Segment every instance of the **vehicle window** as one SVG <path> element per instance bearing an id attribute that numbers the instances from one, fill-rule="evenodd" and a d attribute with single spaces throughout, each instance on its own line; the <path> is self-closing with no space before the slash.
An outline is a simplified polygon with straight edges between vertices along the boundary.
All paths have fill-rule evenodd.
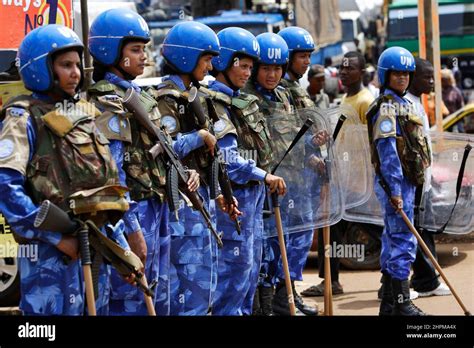
<path id="1" fill-rule="evenodd" d="M 463 123 L 465 133 L 467 133 L 474 134 L 474 112 L 471 112 L 463 118 L 460 122 L 462 121 Z"/>
<path id="2" fill-rule="evenodd" d="M 345 42 L 349 41 L 352 42 L 354 38 L 354 33 L 353 24 L 352 20 L 341 20 L 342 30 L 342 40 Z"/>
<path id="3" fill-rule="evenodd" d="M 15 65 L 16 51 L 12 50 L 3 50 L 5 51 L 0 50 L 0 81 L 6 81 L 19 80 L 18 70 Z"/>

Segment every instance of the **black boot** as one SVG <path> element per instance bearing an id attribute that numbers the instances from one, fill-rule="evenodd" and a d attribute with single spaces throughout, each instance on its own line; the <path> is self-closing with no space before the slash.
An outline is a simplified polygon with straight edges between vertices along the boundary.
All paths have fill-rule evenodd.
<path id="1" fill-rule="evenodd" d="M 422 316 L 426 315 L 423 311 L 414 305 L 410 299 L 409 280 L 403 280 L 403 281 L 392 278 L 391 282 L 392 286 L 393 298 L 393 306 L 392 315 L 411 316 Z"/>
<path id="2" fill-rule="evenodd" d="M 259 291 L 259 293 L 260 299 L 259 297 L 260 307 L 260 315 L 267 316 L 273 316 L 275 315 L 273 311 L 272 302 L 274 295 L 273 296 L 274 288 L 275 287 L 266 287 L 260 286 L 258 287 Z"/>
<path id="3" fill-rule="evenodd" d="M 252 315 L 255 316 L 260 316 L 262 315 L 262 311 L 260 301 L 260 294 L 259 287 L 257 287 L 254 295 L 252 311 Z"/>
<path id="4" fill-rule="evenodd" d="M 380 289 L 381 301 L 379 312 L 379 316 L 388 316 L 392 315 L 393 305 L 392 283 L 391 285 L 392 277 L 391 279 L 390 275 L 384 273 L 381 279 L 382 285 Z"/>
<path id="5" fill-rule="evenodd" d="M 302 298 L 297 292 L 296 290 L 294 281 L 291 281 L 291 283 L 295 304 L 295 306 L 303 313 L 308 316 L 317 316 L 318 314 L 318 309 L 317 305 L 312 306 L 308 305 L 305 304 Z"/>

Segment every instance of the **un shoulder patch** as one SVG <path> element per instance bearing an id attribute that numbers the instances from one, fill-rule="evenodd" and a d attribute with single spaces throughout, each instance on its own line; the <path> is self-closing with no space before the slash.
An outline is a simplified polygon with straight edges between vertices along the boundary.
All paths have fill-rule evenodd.
<path id="1" fill-rule="evenodd" d="M 4 139 L 0 141 L 0 157 L 1 159 L 9 157 L 13 154 L 14 150 L 14 144 L 12 140 L 8 139 Z"/>
<path id="2" fill-rule="evenodd" d="M 173 132 L 176 130 L 177 126 L 177 121 L 175 117 L 168 115 L 166 115 L 161 117 L 161 122 L 162 126 L 164 126 L 168 132 Z"/>
<path id="3" fill-rule="evenodd" d="M 16 107 L 12 107 L 7 109 L 7 114 L 14 117 L 21 117 L 25 114 L 26 110 L 22 108 Z"/>
<path id="4" fill-rule="evenodd" d="M 393 125 L 391 121 L 389 120 L 385 120 L 380 123 L 380 131 L 383 133 L 388 133 L 393 131 Z"/>

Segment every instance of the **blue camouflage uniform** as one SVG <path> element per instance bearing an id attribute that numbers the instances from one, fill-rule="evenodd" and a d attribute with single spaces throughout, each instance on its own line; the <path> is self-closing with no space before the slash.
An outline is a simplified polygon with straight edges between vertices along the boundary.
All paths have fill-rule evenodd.
<path id="1" fill-rule="evenodd" d="M 416 237 L 411 233 L 402 218 L 396 211 L 391 204 L 389 198 L 378 182 L 380 178 L 377 175 L 377 179 L 374 185 L 375 192 L 384 212 L 384 230 L 382 236 L 381 266 L 382 272 L 387 272 L 392 278 L 400 280 L 406 280 L 409 276 L 411 265 L 415 259 L 417 247 Z M 390 189 L 392 196 L 401 196 L 403 200 L 403 209 L 409 219 L 413 222 L 414 210 L 415 186 L 409 182 L 403 174 L 401 163 L 398 155 L 395 137 L 388 137 L 375 140 L 375 144 L 377 149 L 381 164 L 380 170 L 385 181 Z M 409 103 L 388 88 L 384 94 L 394 96 L 394 101 L 404 105 Z M 383 103 L 380 110 L 373 118 L 373 125 L 384 110 Z M 396 132 L 397 136 L 402 136 L 397 121 L 396 124 Z M 381 128 L 385 124 L 381 122 Z"/>
<path id="2" fill-rule="evenodd" d="M 169 218 L 169 226 L 171 238 L 170 265 L 170 315 L 206 315 L 211 307 L 213 294 L 215 290 L 217 281 L 217 244 L 206 225 L 200 213 L 187 206 L 183 200 L 176 214 L 170 211 Z M 173 145 L 174 149 L 180 158 L 184 158 L 191 152 L 204 146 L 204 141 L 195 130 L 187 133 L 177 133 Z M 215 207 L 214 202 L 210 200 L 208 187 L 201 183 L 198 192 L 210 214 L 215 228 Z M 169 75 L 163 79 L 163 82 L 172 82 L 174 90 L 186 91 L 184 84 L 178 75 Z M 166 103 L 166 96 L 163 100 L 158 97 L 158 103 Z M 166 86 L 159 85 L 158 92 Z M 162 121 L 166 127 L 166 118 Z M 169 116 L 162 113 L 162 117 Z"/>
<path id="3" fill-rule="evenodd" d="M 223 232 L 223 248 L 219 250 L 218 267 L 218 279 L 216 292 L 213 302 L 212 315 L 250 315 L 252 311 L 252 303 L 257 284 L 257 279 L 261 261 L 261 238 L 263 226 L 262 213 L 265 194 L 265 188 L 262 182 L 265 178 L 266 172 L 257 167 L 254 160 L 246 160 L 240 156 L 237 145 L 237 136 L 232 133 L 227 133 L 221 138 L 217 140 L 225 160 L 230 180 L 239 186 L 234 188 L 234 195 L 239 203 L 239 209 L 243 214 L 241 218 L 241 234 L 239 235 L 235 228 L 235 224 L 225 212 L 217 211 L 217 227 L 219 232 Z M 223 93 L 231 97 L 238 96 L 239 92 L 235 92 L 229 87 L 218 81 L 213 81 L 209 83 L 209 90 Z M 227 116 L 231 117 L 230 108 L 226 107 Z M 258 182 L 254 185 L 244 185 L 251 181 Z"/>
<path id="4" fill-rule="evenodd" d="M 143 233 L 147 249 L 145 273 L 149 285 L 153 283 L 158 283 L 153 301 L 157 315 L 169 315 L 169 281 L 168 277 L 169 271 L 169 252 L 168 217 L 168 206 L 159 199 L 154 197 L 136 202 L 131 199 L 127 192 L 127 198 L 130 203 L 130 209 L 124 214 L 122 229 L 127 236 L 133 233 Z M 111 269 L 110 280 L 111 284 L 109 310 L 109 315 L 148 315 L 143 293 L 137 286 L 126 283 L 117 271 Z M 119 171 L 120 183 L 125 186 L 127 175 L 123 168 L 125 152 L 125 143 L 120 140 L 110 139 L 110 148 Z M 105 80 L 124 90 L 132 87 L 139 93 L 140 89 L 135 83 L 122 79 L 116 75 L 109 72 L 105 74 Z M 95 103 L 99 109 L 103 108 L 100 103 Z"/>

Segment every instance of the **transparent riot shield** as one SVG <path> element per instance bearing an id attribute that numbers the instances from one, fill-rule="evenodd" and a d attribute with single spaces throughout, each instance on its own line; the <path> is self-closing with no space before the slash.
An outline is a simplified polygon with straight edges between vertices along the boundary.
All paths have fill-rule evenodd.
<path id="1" fill-rule="evenodd" d="M 431 135 L 432 143 L 433 161 L 430 172 L 431 180 L 425 185 L 419 212 L 419 226 L 432 231 L 437 231 L 449 220 L 445 230 L 446 233 L 460 234 L 471 233 L 474 229 L 474 206 L 472 197 L 472 193 L 474 185 L 474 154 L 472 150 L 465 164 L 465 169 L 461 184 L 460 194 L 456 205 L 454 205 L 456 198 L 456 188 L 458 177 L 465 148 L 467 143 L 474 141 L 473 135 L 450 133 L 446 132 L 442 133 L 432 132 Z M 454 210 L 450 220 L 449 218 L 454 206 Z"/>
<path id="2" fill-rule="evenodd" d="M 373 189 L 373 177 L 371 174 L 371 162 L 367 131 L 367 126 L 362 123 L 355 109 L 349 105 L 342 105 L 338 107 L 326 110 L 326 116 L 330 121 L 332 132 L 333 135 L 335 128 L 340 128 L 335 141 L 335 153 L 339 174 L 345 209 L 349 209 L 361 205 L 367 201 L 372 193 Z M 341 115 L 345 116 L 345 120 L 342 124 L 340 120 Z"/>
<path id="3" fill-rule="evenodd" d="M 330 128 L 323 115 L 315 110 L 298 111 L 298 114 L 285 114 L 278 110 L 266 118 L 273 146 L 274 164 L 279 162 L 297 134 L 305 120 L 309 118 L 314 122 L 311 127 L 281 163 L 275 174 L 284 178 L 286 182 L 288 191 L 285 196 L 279 198 L 283 229 L 285 234 L 298 232 L 311 231 L 317 228 L 337 223 L 342 218 L 343 201 L 338 168 L 334 156 L 334 144 L 330 135 Z M 265 220 L 265 237 L 275 236 L 277 233 L 274 215 Z"/>

